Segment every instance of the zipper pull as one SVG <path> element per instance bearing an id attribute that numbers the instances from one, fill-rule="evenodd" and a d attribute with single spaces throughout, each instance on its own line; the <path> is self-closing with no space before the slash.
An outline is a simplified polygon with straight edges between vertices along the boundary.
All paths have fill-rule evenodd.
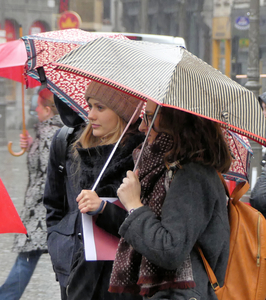
<path id="1" fill-rule="evenodd" d="M 260 257 L 261 256 L 257 255 L 257 267 L 261 266 L 260 265 Z"/>

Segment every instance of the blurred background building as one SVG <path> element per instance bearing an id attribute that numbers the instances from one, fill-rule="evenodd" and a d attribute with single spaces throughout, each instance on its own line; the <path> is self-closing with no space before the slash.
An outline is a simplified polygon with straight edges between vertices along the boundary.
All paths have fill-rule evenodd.
<path id="1" fill-rule="evenodd" d="M 19 38 L 19 26 L 22 26 L 24 35 L 60 29 L 75 27 L 90 31 L 112 31 L 180 36 L 184 38 L 189 51 L 218 68 L 224 73 L 244 84 L 246 79 L 236 77 L 236 75 L 246 74 L 247 67 L 249 19 L 249 12 L 250 0 L 126 0 L 0 0 L 1 9 L 0 14 L 0 42 L 10 41 Z M 260 44 L 261 74 L 265 73 L 266 36 L 266 0 L 260 0 Z"/>
<path id="2" fill-rule="evenodd" d="M 188 50 L 243 85 L 248 83 L 248 76 L 250 45 L 250 39 L 249 35 L 251 20 L 251 3 L 259 11 L 258 28 L 253 34 L 258 43 L 258 68 L 259 74 L 255 92 L 258 95 L 266 90 L 266 0 L 122 0 L 0 0 L 0 43 L 14 40 L 19 38 L 19 27 L 22 26 L 23 35 L 27 35 L 46 31 L 70 28 L 78 28 L 90 31 L 145 33 L 163 35 L 180 36 L 184 38 Z M 20 102 L 20 89 L 19 84 L 6 79 L 0 78 L 0 115 L 6 114 L 5 128 L 19 128 L 22 120 L 12 112 L 19 109 Z M 26 90 L 26 96 L 28 107 L 31 97 L 36 91 Z M 31 115 L 27 112 L 26 116 L 29 126 L 33 124 Z M 3 128 L 3 117 L 1 122 L 0 118 L 0 124 Z M 255 164 L 259 164 L 259 156 Z"/>

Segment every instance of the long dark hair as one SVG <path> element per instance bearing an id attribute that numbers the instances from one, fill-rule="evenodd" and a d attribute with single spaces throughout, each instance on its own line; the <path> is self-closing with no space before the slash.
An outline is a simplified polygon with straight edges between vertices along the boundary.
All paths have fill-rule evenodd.
<path id="1" fill-rule="evenodd" d="M 161 131 L 166 133 L 173 137 L 173 147 L 165 156 L 165 162 L 167 166 L 174 162 L 178 161 L 180 165 L 190 162 L 200 162 L 205 165 L 213 166 L 218 171 L 224 173 L 229 170 L 231 162 L 231 155 L 228 147 L 226 143 L 219 123 L 195 115 L 190 113 L 187 113 L 177 109 L 162 107 L 159 114 L 160 118 L 159 125 Z"/>

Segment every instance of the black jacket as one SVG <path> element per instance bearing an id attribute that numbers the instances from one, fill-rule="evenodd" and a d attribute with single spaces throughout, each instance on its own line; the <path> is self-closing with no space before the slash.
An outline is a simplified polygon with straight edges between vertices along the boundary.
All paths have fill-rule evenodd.
<path id="1" fill-rule="evenodd" d="M 250 201 L 251 206 L 260 211 L 264 216 L 266 219 L 266 171 L 265 166 L 264 166 L 262 174 L 261 174 L 256 183 L 254 187 L 251 192 Z"/>
<path id="2" fill-rule="evenodd" d="M 74 255 L 82 245 L 79 236 L 81 232 L 81 215 L 78 209 L 76 198 L 82 189 L 91 189 L 106 160 L 114 145 L 103 146 L 89 149 L 89 155 L 87 150 L 79 150 L 81 159 L 80 168 L 81 172 L 77 171 L 77 166 L 74 162 L 70 146 L 68 149 L 66 160 L 66 177 L 62 176 L 58 168 L 58 153 L 56 153 L 55 140 L 58 133 L 54 137 L 50 150 L 50 156 L 43 201 L 47 211 L 48 248 L 57 277 L 61 286 L 66 286 Z M 125 176 L 127 170 L 133 169 L 133 164 L 132 153 L 133 149 L 143 141 L 143 136 L 139 134 L 128 138 L 125 146 L 119 146 L 115 153 L 100 182 L 96 190 L 98 196 L 112 197 L 116 196 L 116 191 Z M 118 236 L 118 230 L 125 217 L 126 211 L 113 204 L 108 203 L 103 214 L 99 215 L 97 220 L 97 224 L 109 232 Z M 80 132 L 78 131 L 73 138 L 72 141 L 76 139 Z M 95 279 L 95 275 L 92 269 L 91 278 Z M 97 272 L 101 274 L 101 270 L 97 267 Z M 94 265 L 103 263 L 97 262 Z"/>

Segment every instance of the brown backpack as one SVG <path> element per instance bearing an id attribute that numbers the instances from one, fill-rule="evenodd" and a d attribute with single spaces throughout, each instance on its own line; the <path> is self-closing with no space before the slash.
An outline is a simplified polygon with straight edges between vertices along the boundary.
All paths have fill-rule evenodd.
<path id="1" fill-rule="evenodd" d="M 214 273 L 206 259 L 201 249 L 198 247 L 202 259 L 211 284 L 219 300 L 266 300 L 266 220 L 260 212 L 239 200 L 249 190 L 249 185 L 246 181 L 237 185 L 232 193 L 228 203 L 228 210 L 230 226 L 230 249 L 228 263 L 223 287 L 220 287 Z M 225 181 L 221 178 L 226 189 L 229 194 Z"/>

